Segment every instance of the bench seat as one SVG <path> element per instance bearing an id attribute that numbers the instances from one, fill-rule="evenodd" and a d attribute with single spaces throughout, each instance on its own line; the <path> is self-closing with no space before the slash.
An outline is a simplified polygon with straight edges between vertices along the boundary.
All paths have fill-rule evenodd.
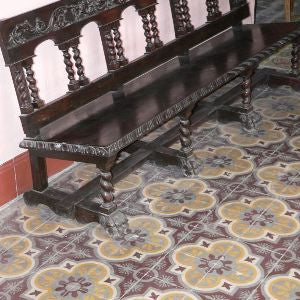
<path id="1" fill-rule="evenodd" d="M 242 73 L 247 65 L 247 61 L 258 63 L 269 56 L 269 52 L 265 50 L 273 45 L 277 50 L 289 43 L 293 36 L 289 38 L 288 34 L 299 28 L 299 23 L 246 25 L 231 28 L 227 30 L 196 47 L 190 50 L 189 57 L 189 63 L 179 65 L 170 72 L 159 77 L 151 83 L 131 93 L 124 95 L 105 109 L 101 109 L 99 112 L 51 137 L 44 136 L 43 139 L 36 139 L 24 140 L 21 144 L 22 148 L 53 150 L 69 152 L 75 151 L 98 156 L 110 156 L 154 129 L 176 115 L 187 106 L 205 96 L 235 78 Z M 83 145 L 80 149 L 71 145 Z"/>

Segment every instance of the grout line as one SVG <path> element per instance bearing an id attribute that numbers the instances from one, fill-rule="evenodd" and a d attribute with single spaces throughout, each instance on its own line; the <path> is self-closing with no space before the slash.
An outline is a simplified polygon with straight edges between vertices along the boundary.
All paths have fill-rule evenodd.
<path id="1" fill-rule="evenodd" d="M 38 266 L 37 265 L 37 269 L 34 273 L 34 275 L 38 273 L 49 261 L 60 254 L 61 253 L 55 253 L 52 257 L 48 258 L 45 262 Z M 69 245 L 77 239 L 81 237 L 81 236 L 85 234 L 85 232 L 82 232 L 80 235 L 70 242 L 69 242 L 65 245 L 66 246 L 62 248 L 61 251 L 68 247 Z M 10 291 L 14 288 L 19 287 L 22 283 L 22 281 L 14 287 L 8 290 L 6 293 L 9 294 Z M 30 273 L 29 275 L 28 273 L 29 277 L 33 275 L 33 272 Z M 27 292 L 28 292 L 28 290 L 24 291 Z"/>
<path id="2" fill-rule="evenodd" d="M 254 293 L 256 292 L 259 287 L 261 287 L 262 283 L 263 285 L 264 283 L 269 276 L 275 269 L 279 263 L 280 263 L 282 259 L 293 245 L 297 240 L 296 238 L 292 243 L 281 256 L 280 258 L 270 271 L 268 272 L 260 282 L 258 286 L 255 288 L 247 299 L 248 300 L 253 300 Z"/>
<path id="3" fill-rule="evenodd" d="M 211 267 L 209 271 L 207 271 L 207 272 L 204 277 L 200 279 L 197 283 L 197 284 L 203 280 L 209 272 L 211 270 L 213 269 L 216 264 L 217 266 L 217 261 L 214 266 Z M 262 211 L 260 215 L 260 216 L 267 211 L 268 211 L 269 208 L 273 206 L 272 205 L 273 201 L 272 201 L 269 206 Z M 243 235 L 250 231 L 254 226 L 254 224 L 251 224 L 249 228 L 242 233 Z M 245 239 L 244 239 L 240 237 L 239 236 L 236 240 L 237 242 L 241 242 L 243 244 Z M 230 250 L 234 248 L 234 246 L 233 246 L 228 249 L 227 250 L 223 255 L 227 254 Z M 297 175 L 292 178 L 296 178 L 299 176 Z M 287 189 L 287 187 L 283 189 L 283 191 Z"/>

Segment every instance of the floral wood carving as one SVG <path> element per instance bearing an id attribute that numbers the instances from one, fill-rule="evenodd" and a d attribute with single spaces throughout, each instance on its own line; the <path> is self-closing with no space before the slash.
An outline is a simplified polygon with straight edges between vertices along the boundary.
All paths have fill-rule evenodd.
<path id="1" fill-rule="evenodd" d="M 8 44 L 9 48 L 13 48 L 23 44 L 40 36 L 51 32 L 56 31 L 92 16 L 97 14 L 100 12 L 128 2 L 130 0 L 77 0 L 75 4 L 70 5 L 66 5 L 56 8 L 51 15 L 48 25 L 38 17 L 33 21 L 26 20 L 22 23 L 17 24 L 9 35 L 9 39 Z"/>

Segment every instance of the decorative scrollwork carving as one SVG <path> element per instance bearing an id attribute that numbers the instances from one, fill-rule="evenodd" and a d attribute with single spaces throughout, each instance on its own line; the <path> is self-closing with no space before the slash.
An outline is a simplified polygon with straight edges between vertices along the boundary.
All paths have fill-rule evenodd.
<path id="1" fill-rule="evenodd" d="M 9 39 L 8 44 L 9 48 L 13 48 L 23 44 L 40 36 L 63 28 L 97 14 L 100 12 L 128 2 L 130 0 L 77 0 L 75 4 L 70 5 L 66 5 L 56 8 L 52 13 L 48 25 L 38 17 L 34 21 L 26 20 L 24 22 L 17 24 L 9 35 Z"/>

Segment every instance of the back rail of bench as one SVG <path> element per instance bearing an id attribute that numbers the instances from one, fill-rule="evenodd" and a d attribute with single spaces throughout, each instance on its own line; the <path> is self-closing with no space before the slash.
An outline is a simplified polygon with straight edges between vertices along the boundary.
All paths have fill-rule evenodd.
<path id="1" fill-rule="evenodd" d="M 192 24 L 187 0 L 170 0 L 176 39 L 163 46 L 159 33 L 155 12 L 156 0 L 77 0 L 73 1 L 61 1 L 36 9 L 32 11 L 0 22 L 0 43 L 6 64 L 10 67 L 22 115 L 21 117 L 24 131 L 28 136 L 34 136 L 38 134 L 40 128 L 52 122 L 87 103 L 150 70 L 174 57 L 183 55 L 188 49 L 202 42 L 216 34 L 238 23 L 249 16 L 249 8 L 245 0 L 230 0 L 231 11 L 224 15 L 220 12 L 218 0 L 206 0 L 207 10 L 207 23 L 196 30 Z M 53 40 L 62 53 L 69 82 L 68 87 L 69 93 L 47 104 L 39 96 L 37 84 L 32 67 L 35 48 L 47 39 Z M 86 77 L 79 48 L 80 32 L 85 25 L 93 21 L 98 24 L 107 65 L 109 72 L 105 75 L 92 82 Z M 126 58 L 119 29 L 122 13 L 128 6 L 134 6 L 142 20 L 146 43 L 146 51 L 145 55 L 131 62 Z M 72 61 L 72 57 L 75 63 L 75 69 Z"/>

